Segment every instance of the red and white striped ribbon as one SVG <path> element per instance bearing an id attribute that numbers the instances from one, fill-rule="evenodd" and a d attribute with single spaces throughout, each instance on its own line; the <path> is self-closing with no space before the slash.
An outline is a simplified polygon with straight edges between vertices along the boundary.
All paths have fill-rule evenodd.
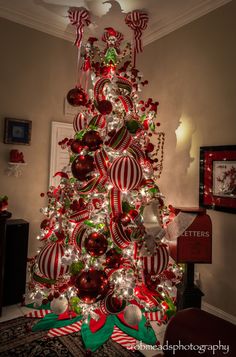
<path id="1" fill-rule="evenodd" d="M 47 332 L 47 337 L 51 337 L 52 338 L 58 336 L 62 336 L 73 333 L 77 332 L 81 330 L 82 322 L 81 320 L 70 325 L 58 328 L 54 328 L 50 329 L 48 333 Z"/>
<path id="2" fill-rule="evenodd" d="M 118 189 L 114 187 L 110 190 L 110 205 L 113 217 L 114 216 L 115 216 L 121 213 L 122 213 L 122 192 Z"/>
<path id="3" fill-rule="evenodd" d="M 114 242 L 119 248 L 123 249 L 129 246 L 131 242 L 130 238 L 128 237 L 123 229 L 122 225 L 119 223 L 111 221 L 110 226 L 110 230 L 112 238 Z"/>
<path id="4" fill-rule="evenodd" d="M 27 313 L 24 315 L 25 317 L 38 318 L 42 318 L 48 314 L 53 312 L 51 310 L 43 309 L 41 310 L 37 310 L 31 311 Z"/>
<path id="5" fill-rule="evenodd" d="M 136 53 L 142 52 L 142 41 L 141 39 L 142 35 L 142 31 L 146 29 L 148 21 L 148 14 L 145 12 L 137 10 L 136 10 L 129 13 L 128 13 L 125 19 L 126 24 L 134 31 L 134 67 L 135 65 L 136 57 Z"/>
<path id="6" fill-rule="evenodd" d="M 70 215 L 70 222 L 75 222 L 79 223 L 85 221 L 83 220 L 89 219 L 90 215 L 90 213 L 88 209 L 82 209 L 84 210 L 77 211 Z"/>
<path id="7" fill-rule="evenodd" d="M 71 243 L 76 246 L 79 250 L 80 252 L 82 248 L 82 240 L 84 235 L 86 231 L 86 227 L 83 224 L 79 223 L 75 226 L 75 227 L 72 233 L 71 238 Z"/>
<path id="8" fill-rule="evenodd" d="M 76 39 L 74 44 L 78 47 L 82 46 L 81 45 L 82 38 L 83 34 L 84 26 L 87 26 L 91 23 L 90 19 L 90 15 L 88 11 L 89 10 L 84 9 L 74 8 L 70 8 L 68 11 L 68 13 L 71 24 L 76 26 Z"/>
<path id="9" fill-rule="evenodd" d="M 123 347 L 129 350 L 134 350 L 137 343 L 137 340 L 134 338 L 128 335 L 122 331 L 117 327 L 115 325 L 113 332 L 111 336 L 111 339 L 119 344 Z"/>
<path id="10" fill-rule="evenodd" d="M 144 314 L 147 319 L 151 321 L 154 321 L 161 322 L 163 316 L 162 315 L 161 311 L 157 311 L 153 312 L 145 312 Z"/>
<path id="11" fill-rule="evenodd" d="M 107 171 L 109 160 L 107 155 L 104 149 L 100 149 L 102 150 L 98 150 L 95 152 L 94 159 L 96 166 L 101 176 L 103 176 L 107 175 Z"/>

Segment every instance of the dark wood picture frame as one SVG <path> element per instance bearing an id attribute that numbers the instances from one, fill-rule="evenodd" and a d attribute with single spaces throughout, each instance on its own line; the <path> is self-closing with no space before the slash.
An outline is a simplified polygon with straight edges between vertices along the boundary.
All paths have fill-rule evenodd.
<path id="1" fill-rule="evenodd" d="M 7 144 L 28 145 L 30 145 L 31 139 L 32 121 L 23 119 L 7 118 L 5 118 L 4 139 L 4 143 Z"/>
<path id="2" fill-rule="evenodd" d="M 200 147 L 200 177 L 199 200 L 199 206 L 226 212 L 236 213 L 236 145 L 228 145 L 226 146 L 222 146 Z"/>

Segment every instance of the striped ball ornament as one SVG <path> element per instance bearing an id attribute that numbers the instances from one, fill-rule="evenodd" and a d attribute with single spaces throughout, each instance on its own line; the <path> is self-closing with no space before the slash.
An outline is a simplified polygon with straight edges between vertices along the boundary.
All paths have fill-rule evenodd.
<path id="1" fill-rule="evenodd" d="M 113 185 L 121 191 L 125 192 L 134 189 L 139 186 L 140 183 L 142 179 L 142 169 L 140 165 L 133 157 L 127 156 L 123 156 L 114 160 L 111 166 L 109 174 L 110 175 L 110 179 Z"/>
<path id="2" fill-rule="evenodd" d="M 160 243 L 157 248 L 157 250 L 155 254 L 151 256 L 145 256 L 141 257 L 142 263 L 144 274 L 157 275 L 159 274 L 167 268 L 169 259 L 169 255 L 167 247 L 165 244 Z"/>
<path id="3" fill-rule="evenodd" d="M 74 127 L 75 132 L 78 132 L 86 128 L 88 124 L 88 120 L 87 119 L 84 115 L 83 113 L 78 113 L 74 118 L 73 125 L 73 129 Z"/>
<path id="4" fill-rule="evenodd" d="M 70 267 L 63 264 L 62 265 L 61 259 L 64 255 L 64 249 L 62 245 L 58 243 L 48 243 L 43 247 L 38 256 L 37 260 L 40 273 L 46 277 L 54 280 L 68 272 L 69 268 Z"/>

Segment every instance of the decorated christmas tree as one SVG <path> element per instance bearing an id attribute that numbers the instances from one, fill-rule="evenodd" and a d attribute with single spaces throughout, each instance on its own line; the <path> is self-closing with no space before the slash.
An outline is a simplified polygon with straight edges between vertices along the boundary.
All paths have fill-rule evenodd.
<path id="1" fill-rule="evenodd" d="M 174 287 L 181 275 L 177 265 L 169 262 L 168 246 L 165 240 L 165 226 L 169 219 L 169 213 L 157 184 L 161 174 L 163 163 L 164 134 L 160 131 L 157 116 L 158 102 L 150 98 L 142 101 L 139 97 L 142 87 L 149 84 L 135 66 L 136 54 L 142 50 L 141 38 L 142 32 L 147 27 L 148 17 L 145 12 L 135 11 L 126 15 L 126 23 L 134 32 L 135 44 L 123 44 L 123 35 L 111 27 L 105 29 L 102 38 L 102 47 L 96 37 L 89 37 L 85 45 L 81 46 L 83 28 L 90 23 L 89 12 L 83 9 L 71 8 L 68 13 L 71 23 L 76 26 L 77 32 L 76 44 L 80 55 L 78 81 L 75 87 L 68 92 L 67 99 L 70 104 L 78 108 L 78 114 L 74 117 L 73 125 L 75 132 L 74 139 L 66 138 L 58 144 L 70 152 L 70 162 L 68 167 L 54 174 L 60 177 L 59 185 L 48 189 L 48 207 L 41 209 L 46 218 L 42 221 L 39 239 L 42 244 L 37 256 L 30 260 L 30 268 L 31 278 L 28 284 L 27 298 L 37 310 L 27 315 L 42 318 L 33 328 L 34 330 L 45 329 L 50 337 L 80 331 L 86 348 L 94 351 L 110 338 L 131 349 L 139 340 L 147 344 L 156 345 L 157 340 L 150 321 L 160 324 L 166 322 L 175 309 L 174 305 L 175 297 Z"/>

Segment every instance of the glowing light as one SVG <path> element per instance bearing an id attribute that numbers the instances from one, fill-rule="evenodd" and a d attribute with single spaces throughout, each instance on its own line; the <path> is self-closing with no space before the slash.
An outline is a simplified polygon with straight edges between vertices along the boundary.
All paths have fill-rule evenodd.
<path id="1" fill-rule="evenodd" d="M 194 129 L 193 124 L 192 124 L 190 119 L 182 116 L 180 119 L 180 123 L 178 127 L 175 132 L 176 133 L 177 143 L 177 147 L 178 149 L 182 149 L 185 148 L 186 145 L 190 145 L 188 144 L 191 143 L 192 135 L 194 131 Z"/>

